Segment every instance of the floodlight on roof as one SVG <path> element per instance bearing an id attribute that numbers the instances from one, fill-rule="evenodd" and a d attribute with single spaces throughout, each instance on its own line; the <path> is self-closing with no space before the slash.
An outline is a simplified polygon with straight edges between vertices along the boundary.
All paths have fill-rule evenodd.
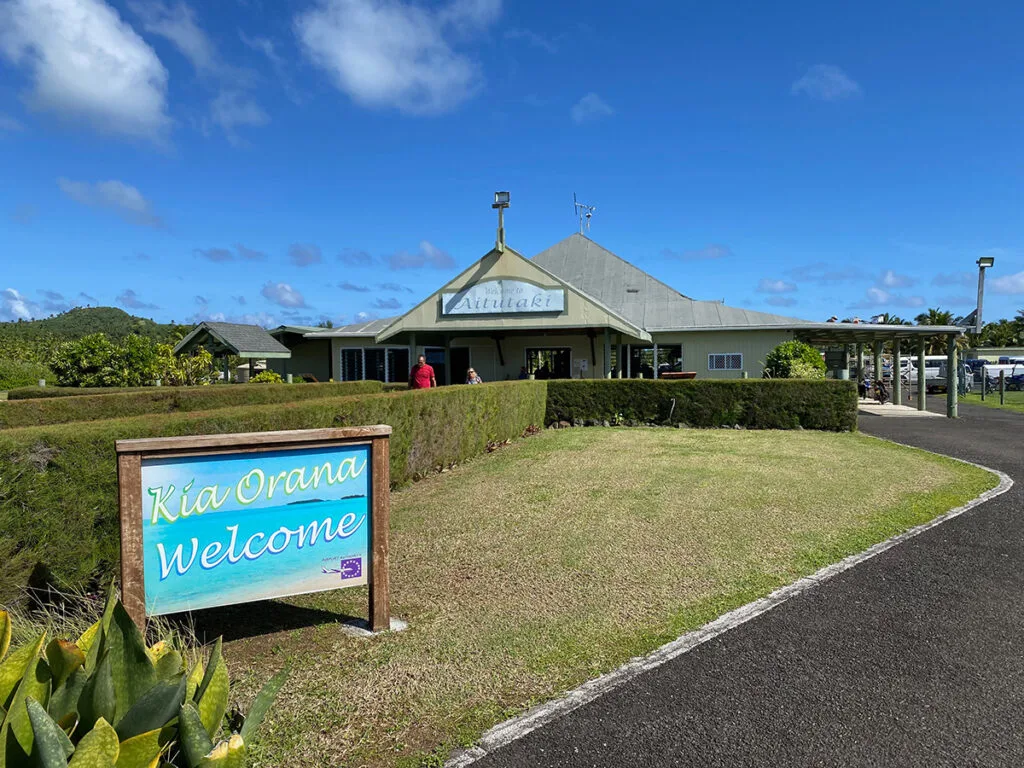
<path id="1" fill-rule="evenodd" d="M 510 207 L 510 193 L 507 191 L 496 191 L 494 194 L 494 203 L 492 207 L 496 208 L 501 207 Z"/>
<path id="2" fill-rule="evenodd" d="M 982 269 L 992 267 L 994 264 L 994 257 L 989 256 L 987 257 L 980 257 L 976 262 L 978 266 Z"/>

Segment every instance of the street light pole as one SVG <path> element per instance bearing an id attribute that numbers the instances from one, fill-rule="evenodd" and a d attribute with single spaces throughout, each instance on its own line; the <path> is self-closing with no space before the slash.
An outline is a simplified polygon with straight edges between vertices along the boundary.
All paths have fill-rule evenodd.
<path id="1" fill-rule="evenodd" d="M 978 289 L 975 323 L 975 333 L 980 335 L 983 327 L 982 312 L 983 304 L 984 284 L 985 270 L 994 265 L 994 257 L 981 257 L 976 262 L 979 268 Z"/>

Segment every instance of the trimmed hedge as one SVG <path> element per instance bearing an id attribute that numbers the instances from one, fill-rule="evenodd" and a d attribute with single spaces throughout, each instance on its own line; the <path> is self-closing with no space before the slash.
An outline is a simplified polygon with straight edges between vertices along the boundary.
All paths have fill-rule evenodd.
<path id="1" fill-rule="evenodd" d="M 292 385 L 281 384 L 221 385 L 182 388 L 170 387 L 148 387 L 139 390 L 46 399 L 16 400 L 0 403 L 0 429 L 129 417 L 139 415 L 197 411 L 244 405 L 256 405 L 381 392 L 384 386 L 377 380 L 335 383 Z"/>
<path id="2" fill-rule="evenodd" d="M 702 380 L 680 381 L 615 379 L 611 380 L 549 380 L 546 419 L 548 424 L 560 421 L 574 422 L 594 420 L 620 424 L 633 422 L 683 424 L 693 427 L 739 426 L 756 429 L 786 429 L 799 428 L 838 431 L 853 431 L 857 424 L 857 398 L 854 382 L 834 380 Z"/>
<path id="3" fill-rule="evenodd" d="M 120 394 L 132 392 L 147 391 L 154 387 L 64 387 L 48 385 L 44 387 L 33 386 L 20 387 L 10 390 L 7 397 L 11 400 L 70 397 L 86 395 L 113 394 Z M 53 379 L 52 374 L 46 381 Z"/>
<path id="4" fill-rule="evenodd" d="M 221 409 L 207 412 L 167 414 L 53 426 L 16 429 L 0 432 L 0 593 L 0 603 L 13 596 L 37 561 L 46 565 L 61 584 L 71 587 L 86 587 L 92 578 L 113 574 L 118 560 L 119 530 L 114 443 L 116 439 L 377 424 L 391 424 L 391 481 L 396 485 L 485 451 L 489 442 L 514 438 L 543 421 L 546 396 L 545 382 L 503 382 L 484 385 L 462 386 Z"/>

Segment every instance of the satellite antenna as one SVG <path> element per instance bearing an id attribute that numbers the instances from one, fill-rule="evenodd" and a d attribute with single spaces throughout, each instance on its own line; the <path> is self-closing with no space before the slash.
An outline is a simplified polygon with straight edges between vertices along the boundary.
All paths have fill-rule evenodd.
<path id="1" fill-rule="evenodd" d="M 596 206 L 592 206 L 577 201 L 576 193 L 573 194 L 574 202 L 574 216 L 578 219 L 579 233 L 584 234 L 584 228 L 589 234 L 591 219 L 596 210 Z"/>

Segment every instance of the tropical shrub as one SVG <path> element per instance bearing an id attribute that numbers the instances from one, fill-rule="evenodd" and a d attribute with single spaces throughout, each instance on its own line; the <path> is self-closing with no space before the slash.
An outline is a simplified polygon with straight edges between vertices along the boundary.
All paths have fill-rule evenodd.
<path id="1" fill-rule="evenodd" d="M 76 387 L 136 387 L 151 384 L 157 376 L 159 368 L 156 344 L 149 338 L 133 334 L 128 335 L 118 344 L 113 343 L 105 334 L 97 333 L 58 345 L 50 361 L 50 365 L 60 385 Z"/>
<path id="2" fill-rule="evenodd" d="M 264 370 L 254 376 L 250 379 L 250 383 L 275 383 L 279 384 L 283 382 L 282 377 L 276 372 L 268 370 Z"/>
<path id="3" fill-rule="evenodd" d="M 175 355 L 173 346 L 169 344 L 157 344 L 157 360 L 155 377 L 160 380 L 162 384 L 170 386 L 187 386 L 210 384 L 214 376 L 214 363 L 212 354 L 204 348 L 200 347 L 192 355 Z"/>
<path id="4" fill-rule="evenodd" d="M 765 378 L 823 378 L 826 366 L 820 352 L 811 345 L 798 341 L 788 341 L 780 344 L 767 355 L 765 363 L 764 374 Z M 807 375 L 820 370 L 820 374 Z"/>
<path id="5" fill-rule="evenodd" d="M 52 372 L 44 365 L 40 363 L 6 359 L 0 359 L 0 391 L 29 386 L 36 386 L 40 379 L 48 379 L 52 381 L 54 377 Z"/>
<path id="6" fill-rule="evenodd" d="M 159 765 L 181 768 L 233 768 L 247 765 L 246 753 L 262 720 L 288 675 L 287 668 L 271 679 L 256 698 L 247 718 L 232 717 L 232 729 L 225 718 L 231 688 L 219 638 L 204 665 L 200 660 L 190 668 L 181 653 L 163 641 L 148 648 L 142 634 L 112 592 L 101 619 L 74 642 L 56 639 L 47 644 L 45 633 L 7 655 L 12 631 L 10 614 L 0 612 L 0 768 L 39 766 L 46 768 L 148 768 Z"/>

